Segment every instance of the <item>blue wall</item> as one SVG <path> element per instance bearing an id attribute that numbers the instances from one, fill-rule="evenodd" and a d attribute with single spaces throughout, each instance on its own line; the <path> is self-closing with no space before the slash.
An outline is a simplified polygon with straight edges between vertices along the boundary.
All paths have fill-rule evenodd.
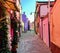
<path id="1" fill-rule="evenodd" d="M 24 23 L 24 31 L 27 31 L 28 29 L 28 19 L 25 13 L 25 11 L 22 15 L 22 20 Z"/>

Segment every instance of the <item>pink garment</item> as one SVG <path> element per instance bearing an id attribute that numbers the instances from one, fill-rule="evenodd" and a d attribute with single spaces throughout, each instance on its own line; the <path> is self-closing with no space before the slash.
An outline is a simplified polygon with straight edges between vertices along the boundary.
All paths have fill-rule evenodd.
<path id="1" fill-rule="evenodd" d="M 13 40 L 13 34 L 14 36 L 13 32 L 13 28 L 11 28 L 11 37 Z"/>

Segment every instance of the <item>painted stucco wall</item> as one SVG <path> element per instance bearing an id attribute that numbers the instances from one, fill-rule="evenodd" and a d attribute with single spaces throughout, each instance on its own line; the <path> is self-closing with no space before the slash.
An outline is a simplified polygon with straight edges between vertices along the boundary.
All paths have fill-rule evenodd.
<path id="1" fill-rule="evenodd" d="M 22 15 L 22 20 L 24 23 L 24 30 L 26 31 L 28 28 L 28 19 L 26 15 L 25 14 L 24 12 Z"/>
<path id="2" fill-rule="evenodd" d="M 48 18 L 47 16 L 44 20 L 43 18 L 43 40 L 46 44 L 49 48 L 49 36 L 48 25 Z"/>
<path id="3" fill-rule="evenodd" d="M 51 37 L 51 42 L 52 42 L 56 45 L 60 47 L 60 0 L 56 0 L 56 2 L 51 12 L 50 25 L 50 30 L 51 34 L 50 39 Z"/>
<path id="4" fill-rule="evenodd" d="M 25 24 L 26 20 L 26 16 L 24 12 L 22 15 L 22 20 Z"/>

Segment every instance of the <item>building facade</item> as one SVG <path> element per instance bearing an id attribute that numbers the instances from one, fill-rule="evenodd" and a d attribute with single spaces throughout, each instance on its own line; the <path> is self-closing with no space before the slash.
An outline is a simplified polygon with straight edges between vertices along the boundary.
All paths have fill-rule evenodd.
<path id="1" fill-rule="evenodd" d="M 59 4 L 60 4 L 59 0 L 55 0 L 54 2 L 50 2 L 50 18 L 49 18 L 49 12 L 48 11 L 49 8 L 48 8 L 48 2 L 37 2 L 36 5 L 37 8 L 36 8 L 36 13 L 35 13 L 35 27 L 36 27 L 35 29 L 37 28 L 37 30 L 39 30 L 39 32 L 37 31 L 37 33 L 39 33 L 39 36 L 46 43 L 47 46 L 50 47 L 52 51 L 52 53 L 60 53 L 60 46 L 59 45 L 60 45 L 60 42 L 59 41 L 60 38 L 59 38 L 59 35 L 60 35 L 59 33 L 60 33 L 59 29 L 58 28 L 59 28 L 59 24 L 60 22 L 59 21 L 60 14 L 59 13 L 60 13 L 59 9 L 60 9 Z M 38 15 L 37 14 L 39 14 L 39 20 L 41 20 L 39 21 L 39 27 L 36 26 L 36 22 L 38 26 L 38 23 L 37 23 L 38 21 L 36 21 L 36 20 L 38 20 Z M 37 12 L 40 12 L 40 13 L 37 13 Z M 40 5 L 38 6 L 38 5 Z M 39 9 L 38 9 L 39 8 Z M 39 11 L 38 10 L 39 10 Z M 37 14 L 36 14 L 37 13 Z"/>
<path id="2" fill-rule="evenodd" d="M 25 33 L 28 29 L 28 19 L 25 13 L 25 11 L 22 15 L 22 20 L 24 24 L 24 31 Z"/>
<path id="3" fill-rule="evenodd" d="M 50 34 L 51 42 L 51 46 L 53 53 L 60 53 L 60 28 L 59 30 L 60 24 L 60 20 L 59 22 L 60 18 L 60 9 L 59 11 L 60 7 L 59 8 L 60 4 L 60 0 L 56 0 L 55 4 L 52 9 L 50 17 Z"/>
<path id="4" fill-rule="evenodd" d="M 19 17 L 20 15 L 19 14 L 18 15 L 16 15 L 16 10 L 17 12 L 20 12 L 20 10 L 19 10 L 20 8 L 19 9 L 16 3 L 18 3 L 20 5 L 18 2 L 21 0 L 17 0 L 15 1 L 15 0 L 10 0 L 8 1 L 8 0 L 5 1 L 0 1 L 0 11 L 1 13 L 0 13 L 0 17 L 2 17 L 2 19 L 0 18 L 0 20 L 1 22 L 0 22 L 0 26 L 2 26 L 2 27 L 0 27 L 0 37 L 2 37 L 2 39 L 0 38 L 1 41 L 0 42 L 1 44 L 0 45 L 1 47 L 0 47 L 0 53 L 11 53 L 12 52 L 13 53 L 13 52 L 16 52 L 17 44 L 18 44 L 18 38 L 19 37 L 18 34 L 19 34 L 19 30 L 18 30 L 19 27 L 18 27 L 18 24 L 19 24 L 19 19 L 18 18 L 21 18 Z M 1 12 L 2 10 L 3 12 Z M 3 25 L 2 24 L 3 23 Z M 18 2 L 17 1 L 18 1 Z"/>

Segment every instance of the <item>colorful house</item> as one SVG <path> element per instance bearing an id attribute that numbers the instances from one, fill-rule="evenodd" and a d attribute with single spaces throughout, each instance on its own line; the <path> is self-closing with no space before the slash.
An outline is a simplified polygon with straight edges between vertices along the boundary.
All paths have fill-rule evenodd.
<path id="1" fill-rule="evenodd" d="M 22 29 L 21 33 L 24 32 L 24 22 L 22 20 L 21 25 L 21 31 Z"/>
<path id="2" fill-rule="evenodd" d="M 57 19 L 56 17 L 60 18 L 59 17 L 59 13 L 56 12 L 59 12 L 59 4 L 60 4 L 59 0 L 54 1 L 56 2 L 50 2 L 50 13 L 49 15 L 48 8 L 49 10 L 48 6 L 48 2 L 39 2 L 37 1 L 36 5 L 35 18 L 35 26 L 36 28 L 34 29 L 38 30 L 36 32 L 40 34 L 38 34 L 39 36 L 45 43 L 49 48 L 50 46 L 53 53 L 57 53 L 58 52 L 59 53 L 60 51 L 59 50 L 60 46 L 59 48 L 60 42 L 58 41 L 59 39 L 58 40 L 59 35 L 59 31 L 60 33 L 59 29 L 57 29 L 59 26 L 59 21 Z M 37 20 L 41 20 L 39 22 Z M 56 20 L 58 21 L 56 22 L 55 23 Z M 56 51 L 53 50 L 57 49 L 56 50 Z M 50 14 L 50 18 L 49 16 Z M 55 29 L 54 27 L 55 25 Z M 54 4 L 55 4 L 55 5 L 54 6 Z M 38 18 L 39 18 L 40 19 L 38 19 Z M 38 23 L 39 23 L 39 24 L 38 25 Z M 39 27 L 38 28 L 38 26 L 39 26 Z"/>
<path id="3" fill-rule="evenodd" d="M 36 34 L 39 34 L 40 32 L 39 28 L 40 18 L 40 14 L 39 16 L 40 12 L 40 5 L 39 7 L 38 3 L 36 3 L 36 8 L 34 18 L 35 16 L 34 23 L 34 29 Z"/>
<path id="4" fill-rule="evenodd" d="M 24 23 L 24 31 L 25 33 L 28 29 L 28 19 L 25 13 L 25 11 L 22 15 L 22 20 Z"/>
<path id="5" fill-rule="evenodd" d="M 19 22 L 18 18 L 17 20 L 16 11 L 20 12 L 18 11 L 20 11 L 19 8 L 18 8 L 16 3 L 20 4 L 19 5 L 21 4 L 17 3 L 20 1 L 18 0 L 14 1 L 15 0 L 8 0 L 10 1 L 6 0 L 7 1 L 3 0 L 4 1 L 0 1 L 0 13 L 1 11 L 0 16 L 0 53 L 11 53 L 12 52 L 13 53 L 13 49 L 15 53 L 16 51 L 16 47 L 17 49 L 16 45 L 18 44 L 15 44 L 19 42 L 17 41 L 18 39 L 18 28 L 17 30 L 18 26 L 17 28 L 18 24 L 16 23 L 20 23 Z M 15 1 L 19 1 L 17 2 Z M 19 18 L 20 18 L 20 17 L 19 16 Z M 2 37 L 2 38 L 1 39 L 1 37 Z"/>
<path id="6" fill-rule="evenodd" d="M 16 48 L 18 47 L 17 44 L 18 46 L 18 42 L 20 35 L 20 17 L 21 19 L 20 14 L 20 7 L 21 3 L 20 5 L 20 0 L 14 0 L 16 1 L 12 0 L 16 3 L 15 4 L 17 7 L 19 11 L 9 11 L 11 12 L 10 15 L 11 27 L 11 31 L 12 39 L 11 43 L 12 41 L 11 45 L 12 47 L 11 52 L 14 53 L 16 52 Z"/>
<path id="7" fill-rule="evenodd" d="M 36 7 L 36 13 L 34 14 L 36 14 L 35 18 L 36 16 L 35 20 L 35 24 L 37 29 L 37 33 L 39 33 L 40 38 L 44 40 L 43 41 L 47 44 L 48 47 L 49 45 L 49 22 L 48 24 L 49 20 L 48 22 L 49 15 L 48 10 L 48 2 L 38 2 L 37 0 Z M 50 8 L 51 10 L 54 3 L 52 2 L 51 1 Z"/>
<path id="8" fill-rule="evenodd" d="M 51 11 L 50 22 L 50 36 L 51 46 L 53 53 L 60 53 L 60 27 L 59 29 L 60 25 L 60 0 L 56 0 L 55 5 L 53 7 Z"/>

